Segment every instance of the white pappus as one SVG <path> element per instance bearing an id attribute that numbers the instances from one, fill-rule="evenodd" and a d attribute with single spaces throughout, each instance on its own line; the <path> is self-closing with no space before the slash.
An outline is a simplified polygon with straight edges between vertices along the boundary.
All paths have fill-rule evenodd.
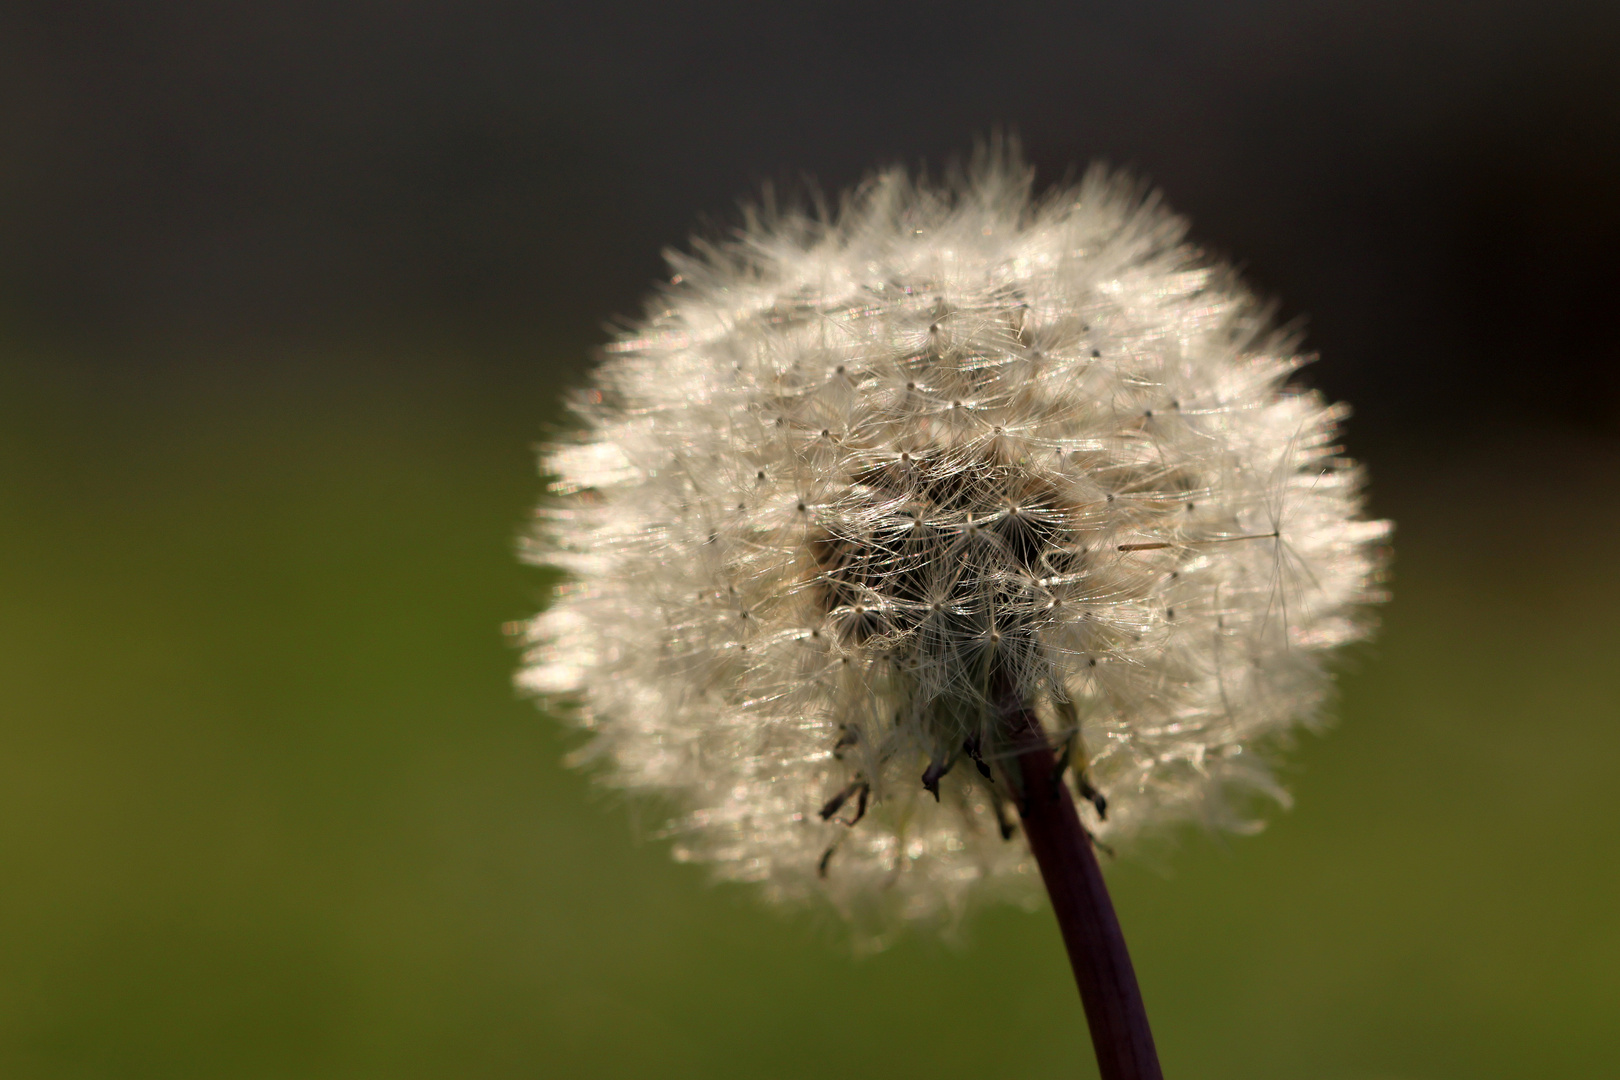
<path id="1" fill-rule="evenodd" d="M 966 174 L 939 186 L 885 171 L 822 216 L 752 212 L 731 240 L 670 258 L 675 274 L 640 325 L 620 337 L 572 407 L 578 429 L 545 449 L 544 468 L 555 480 L 525 557 L 566 572 L 552 605 L 530 624 L 522 685 L 571 709 L 592 738 L 584 753 L 607 783 L 672 803 L 676 857 L 712 862 L 722 877 L 760 882 L 777 899 L 822 895 L 870 929 L 955 918 L 975 897 L 1032 897 L 1040 888 L 1001 763 L 1013 752 L 996 721 L 994 699 L 1015 694 L 1041 719 L 1056 753 L 1068 747 L 1087 828 L 1112 844 L 1179 820 L 1245 830 L 1256 793 L 1284 800 L 1264 759 L 1279 735 L 1316 719 L 1329 687 L 1326 652 L 1367 634 L 1389 524 L 1361 517 L 1361 474 L 1333 445 L 1345 409 L 1285 383 L 1303 361 L 1234 274 L 1184 242 L 1185 224 L 1135 183 L 1094 167 L 1077 186 L 1034 198 L 1031 173 L 1014 155 L 986 154 Z"/>

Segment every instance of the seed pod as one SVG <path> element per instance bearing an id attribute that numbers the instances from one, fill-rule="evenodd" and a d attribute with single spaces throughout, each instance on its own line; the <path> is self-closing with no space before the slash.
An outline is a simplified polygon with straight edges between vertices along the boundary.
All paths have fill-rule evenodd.
<path id="1" fill-rule="evenodd" d="M 1316 718 L 1327 689 L 1326 652 L 1365 635 L 1389 525 L 1360 517 L 1361 473 L 1332 444 L 1345 409 L 1284 385 L 1302 361 L 1233 274 L 1183 243 L 1184 223 L 1130 181 L 1094 168 L 1078 187 L 1032 198 L 1029 171 L 1015 159 L 987 155 L 969 175 L 939 187 L 884 172 L 845 200 L 833 220 L 754 214 L 732 241 L 672 258 L 675 274 L 642 323 L 611 344 L 590 388 L 572 402 L 578 429 L 547 449 L 543 466 L 555 479 L 528 556 L 568 572 L 552 606 L 532 623 L 524 685 L 574 704 L 605 782 L 674 801 L 676 852 L 787 899 L 823 895 L 870 926 L 955 917 L 974 896 L 1021 895 L 1038 887 L 1022 840 L 1008 830 L 1004 806 L 1020 798 L 999 766 L 1012 753 L 992 714 L 996 695 L 1020 696 L 1069 758 L 1090 830 L 1116 845 L 1178 821 L 1246 830 L 1257 793 L 1285 800 L 1263 758 L 1276 736 Z M 835 811 L 856 792 L 864 810 L 855 824 Z"/>

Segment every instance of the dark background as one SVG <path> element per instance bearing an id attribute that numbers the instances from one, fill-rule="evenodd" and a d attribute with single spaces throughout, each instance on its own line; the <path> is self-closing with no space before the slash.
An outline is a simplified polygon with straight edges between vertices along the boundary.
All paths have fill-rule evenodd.
<path id="1" fill-rule="evenodd" d="M 762 183 L 842 189 L 879 164 L 942 166 L 996 129 L 1019 133 L 1046 183 L 1101 157 L 1150 177 L 1322 353 L 1308 379 L 1358 408 L 1349 443 L 1375 470 L 1375 510 L 1399 519 L 1396 594 L 1384 636 L 1348 666 L 1340 731 L 1299 747 L 1288 775 L 1300 804 L 1258 840 L 1181 839 L 1181 850 L 1111 870 L 1171 1075 L 1250 1078 L 1609 1077 L 1620 1067 L 1620 898 L 1614 613 L 1620 600 L 1620 332 L 1620 8 L 1611 3 L 625 4 L 330 2 L 0 4 L 0 1072 L 10 1076 L 666 1076 L 1069 1075 L 1090 1065 L 1047 915 L 985 912 L 956 949 L 919 941 L 855 962 L 832 929 L 670 865 L 649 821 L 556 764 L 572 740 L 509 690 L 515 655 L 499 627 L 534 610 L 545 581 L 513 562 L 513 543 L 540 491 L 530 451 L 614 318 L 634 314 L 666 246 L 724 225 Z"/>
<path id="2" fill-rule="evenodd" d="M 1468 420 L 1461 411 L 1614 426 L 1620 401 L 1611 313 L 1620 238 L 1620 13 L 1611 3 L 1553 3 L 761 4 L 308 3 L 8 4 L 1 28 L 3 301 L 17 333 L 162 350 L 435 330 L 533 368 L 537 350 L 575 367 L 610 313 L 634 313 L 664 245 L 681 241 L 701 217 L 722 223 L 763 180 L 844 188 L 877 164 L 940 164 L 998 127 L 1021 133 L 1048 183 L 1096 156 L 1138 170 L 1163 187 L 1212 249 L 1237 256 L 1286 317 L 1308 312 L 1320 383 L 1357 401 L 1365 428 Z"/>

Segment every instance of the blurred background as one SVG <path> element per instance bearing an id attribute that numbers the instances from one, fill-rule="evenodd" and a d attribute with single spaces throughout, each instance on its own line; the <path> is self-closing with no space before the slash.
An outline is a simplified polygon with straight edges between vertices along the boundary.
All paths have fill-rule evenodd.
<path id="1" fill-rule="evenodd" d="M 1349 446 L 1374 469 L 1374 512 L 1398 518 L 1395 594 L 1382 636 L 1347 664 L 1337 730 L 1301 741 L 1287 770 L 1298 804 L 1258 838 L 1181 837 L 1174 851 L 1109 867 L 1170 1077 L 1371 1080 L 1608 1077 L 1620 1074 L 1620 568 L 1620 7 L 1574 0 L 1078 3 L 582 4 L 465 0 L 7 3 L 0 4 L 0 1075 L 13 1078 L 1093 1076 L 1085 1029 L 1049 913 L 986 911 L 956 947 L 920 940 L 856 961 L 824 921 L 773 911 L 670 860 L 651 820 L 558 765 L 574 740 L 510 689 L 516 655 L 500 627 L 535 610 L 546 582 L 512 555 L 540 489 L 531 451 L 615 318 L 635 315 L 665 246 L 725 224 L 763 182 L 843 188 L 876 164 L 944 165 L 996 127 L 1020 132 L 1045 184 L 1099 156 L 1148 175 L 1323 354 L 1310 381 L 1357 406 Z"/>

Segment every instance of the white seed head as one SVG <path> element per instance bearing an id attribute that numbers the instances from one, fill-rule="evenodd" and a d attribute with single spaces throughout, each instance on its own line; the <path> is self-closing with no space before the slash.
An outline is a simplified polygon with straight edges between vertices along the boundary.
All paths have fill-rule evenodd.
<path id="1" fill-rule="evenodd" d="M 1094 168 L 1078 187 L 1032 199 L 1029 171 L 1015 159 L 989 156 L 965 177 L 938 187 L 887 171 L 847 198 L 833 220 L 753 213 L 733 241 L 670 258 L 676 274 L 639 327 L 621 336 L 574 407 L 580 430 L 544 454 L 555 483 L 528 556 L 567 572 L 553 604 L 531 624 L 523 684 L 555 701 L 570 701 L 593 738 L 584 753 L 610 784 L 673 802 L 676 852 L 788 899 L 822 895 L 870 928 L 955 918 L 974 897 L 1031 894 L 1040 882 L 1022 838 L 1002 839 L 1017 813 L 999 765 L 1011 754 L 992 702 L 1016 694 L 1038 715 L 1056 747 L 1073 736 L 1075 772 L 1107 796 L 1106 819 L 1082 802 L 1088 828 L 1115 845 L 1180 820 L 1243 830 L 1256 792 L 1284 800 L 1263 758 L 1280 734 L 1316 718 L 1328 688 L 1325 653 L 1366 633 L 1388 525 L 1360 517 L 1361 474 L 1332 445 L 1344 409 L 1283 385 L 1301 361 L 1232 272 L 1183 243 L 1185 224 L 1131 182 Z"/>

